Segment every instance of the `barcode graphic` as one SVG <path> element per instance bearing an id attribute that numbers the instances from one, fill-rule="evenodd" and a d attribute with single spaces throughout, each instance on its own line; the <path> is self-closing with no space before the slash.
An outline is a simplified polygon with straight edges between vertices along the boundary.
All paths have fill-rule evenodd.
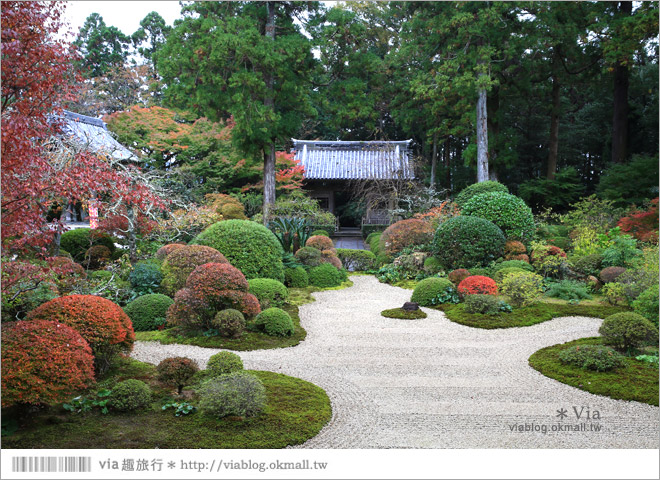
<path id="1" fill-rule="evenodd" d="M 31 457 L 22 456 L 20 457 L 12 457 L 12 472 L 91 472 L 91 457 L 75 457 L 29 456 Z"/>

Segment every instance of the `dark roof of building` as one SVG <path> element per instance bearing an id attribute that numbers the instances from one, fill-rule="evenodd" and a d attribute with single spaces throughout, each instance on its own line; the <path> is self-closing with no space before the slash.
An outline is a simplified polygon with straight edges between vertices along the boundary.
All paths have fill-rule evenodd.
<path id="1" fill-rule="evenodd" d="M 410 158 L 409 144 L 412 140 L 398 141 L 313 141 L 293 139 L 295 154 L 294 159 L 299 160 L 305 169 L 305 178 L 309 180 L 375 180 L 414 179 L 414 174 Z"/>
<path id="2" fill-rule="evenodd" d="M 135 160 L 138 158 L 132 152 L 118 142 L 101 119 L 95 118 L 64 110 L 63 134 L 67 136 L 79 145 L 95 153 L 100 153 L 112 156 L 115 160 Z"/>

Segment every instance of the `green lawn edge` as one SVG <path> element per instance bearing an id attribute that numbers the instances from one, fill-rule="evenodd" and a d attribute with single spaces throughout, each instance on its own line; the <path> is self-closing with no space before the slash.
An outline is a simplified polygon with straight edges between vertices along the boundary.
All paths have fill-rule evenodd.
<path id="1" fill-rule="evenodd" d="M 607 372 L 597 372 L 570 365 L 565 365 L 561 363 L 558 356 L 560 351 L 571 346 L 584 345 L 602 345 L 602 337 L 589 337 L 547 347 L 537 351 L 530 356 L 528 361 L 530 366 L 542 374 L 557 381 L 594 394 L 620 400 L 635 401 L 657 406 L 659 405 L 659 392 L 658 369 L 646 363 L 637 360 L 631 357 L 625 357 L 626 367 Z"/>
<path id="2" fill-rule="evenodd" d="M 407 311 L 402 308 L 394 308 L 381 311 L 381 316 L 388 318 L 401 319 L 410 320 L 427 318 L 427 314 L 421 310 Z"/>

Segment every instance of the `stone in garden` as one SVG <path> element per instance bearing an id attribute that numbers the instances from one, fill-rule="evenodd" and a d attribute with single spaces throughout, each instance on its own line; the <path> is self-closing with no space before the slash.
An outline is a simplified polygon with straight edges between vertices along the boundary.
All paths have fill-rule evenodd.
<path id="1" fill-rule="evenodd" d="M 402 308 L 403 310 L 408 311 L 414 311 L 419 310 L 419 304 L 414 302 L 405 302 Z"/>

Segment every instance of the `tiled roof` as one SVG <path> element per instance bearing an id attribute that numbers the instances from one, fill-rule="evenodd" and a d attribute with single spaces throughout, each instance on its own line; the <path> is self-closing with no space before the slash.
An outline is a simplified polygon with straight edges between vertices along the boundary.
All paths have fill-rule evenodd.
<path id="1" fill-rule="evenodd" d="M 305 178 L 309 180 L 353 180 L 414 179 L 414 174 L 410 158 L 409 145 L 412 140 L 398 141 L 310 141 L 293 139 L 295 154 L 295 159 L 300 161 L 305 168 Z"/>
<path id="2" fill-rule="evenodd" d="M 111 156 L 117 160 L 136 160 L 137 158 L 132 152 L 115 140 L 103 121 L 99 119 L 64 110 L 64 116 L 63 133 L 71 138 L 78 144 L 95 153 L 103 153 Z"/>

